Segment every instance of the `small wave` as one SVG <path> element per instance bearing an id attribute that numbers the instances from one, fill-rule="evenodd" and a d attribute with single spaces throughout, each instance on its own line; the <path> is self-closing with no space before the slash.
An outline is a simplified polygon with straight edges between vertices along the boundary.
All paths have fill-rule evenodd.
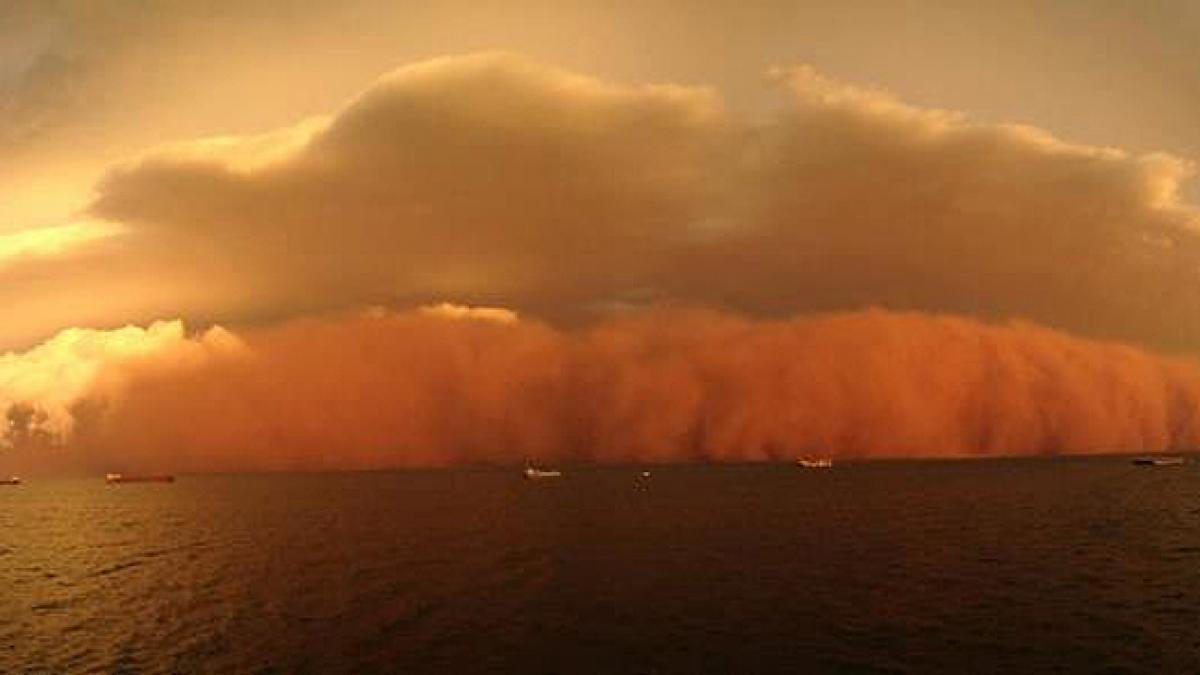
<path id="1" fill-rule="evenodd" d="M 129 560 L 104 567 L 87 576 L 91 578 L 105 577 L 122 571 L 128 569 L 138 567 L 144 564 L 142 560 Z"/>
<path id="2" fill-rule="evenodd" d="M 38 612 L 49 612 L 66 609 L 74 604 L 74 599 L 55 599 L 36 603 L 30 606 L 31 610 Z"/>

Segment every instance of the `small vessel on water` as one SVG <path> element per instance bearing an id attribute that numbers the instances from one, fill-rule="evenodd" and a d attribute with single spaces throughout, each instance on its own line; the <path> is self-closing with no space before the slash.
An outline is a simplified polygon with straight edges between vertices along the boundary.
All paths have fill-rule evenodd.
<path id="1" fill-rule="evenodd" d="M 14 486 L 22 484 L 22 480 L 19 476 L 9 476 L 9 477 L 5 479 L 0 479 L 0 485 L 7 485 Z"/>
<path id="2" fill-rule="evenodd" d="M 834 465 L 832 459 L 826 458 L 801 458 L 796 460 L 796 465 L 803 468 L 830 468 Z"/>
<path id="3" fill-rule="evenodd" d="M 562 473 L 558 470 L 539 468 L 531 464 L 527 463 L 522 473 L 526 479 L 536 479 L 562 477 Z"/>
<path id="4" fill-rule="evenodd" d="M 165 474 L 127 475 L 119 473 L 107 473 L 105 479 L 108 484 L 133 483 L 144 483 L 148 482 L 157 483 L 173 483 L 175 479 L 173 475 Z"/>
<path id="5" fill-rule="evenodd" d="M 1131 461 L 1134 465 L 1145 466 L 1175 466 L 1185 464 L 1185 458 L 1177 456 L 1140 456 L 1135 458 Z"/>

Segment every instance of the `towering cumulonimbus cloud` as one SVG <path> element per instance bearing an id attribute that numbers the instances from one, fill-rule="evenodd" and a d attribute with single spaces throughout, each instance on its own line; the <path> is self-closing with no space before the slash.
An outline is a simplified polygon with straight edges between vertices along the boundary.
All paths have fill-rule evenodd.
<path id="1" fill-rule="evenodd" d="M 1181 158 L 1069 144 L 1029 126 L 979 123 L 953 112 L 913 107 L 876 91 L 839 83 L 802 67 L 775 72 L 786 99 L 778 111 L 755 119 L 727 108 L 717 91 L 697 86 L 613 84 L 504 53 L 482 53 L 409 64 L 380 79 L 341 110 L 262 134 L 172 144 L 115 169 L 99 187 L 90 215 L 119 224 L 121 235 L 67 262 L 45 261 L 20 272 L 60 298 L 86 279 L 108 289 L 105 312 L 136 320 L 181 315 L 195 323 L 271 320 L 378 304 L 404 307 L 444 298 L 511 307 L 561 325 L 604 316 L 613 310 L 660 305 L 702 306 L 765 317 L 869 307 L 1026 319 L 1075 333 L 1186 352 L 1200 345 L 1200 228 L 1196 209 L 1178 195 L 1192 168 Z M 0 282 L 0 303 L 30 317 L 48 310 L 37 299 Z"/>
<path id="2" fill-rule="evenodd" d="M 1200 368 L 1194 362 L 1163 359 L 1124 345 L 1085 340 L 1023 322 L 995 325 L 958 318 L 881 310 L 765 321 L 704 311 L 648 312 L 585 328 L 563 329 L 497 312 L 375 311 L 338 319 L 306 320 L 234 336 L 201 338 L 202 348 L 172 348 L 111 361 L 76 402 L 73 434 L 65 447 L 40 451 L 46 463 L 95 470 L 307 470 L 520 462 L 528 457 L 557 462 L 783 461 L 808 454 L 848 457 L 1001 455 L 1142 451 L 1189 448 L 1200 442 Z"/>

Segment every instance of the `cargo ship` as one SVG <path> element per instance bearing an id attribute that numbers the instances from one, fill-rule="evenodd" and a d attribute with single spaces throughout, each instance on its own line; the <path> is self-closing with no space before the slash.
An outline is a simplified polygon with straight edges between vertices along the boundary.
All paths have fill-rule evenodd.
<path id="1" fill-rule="evenodd" d="M 1134 458 L 1132 461 L 1133 464 L 1141 466 L 1170 466 L 1181 465 L 1185 463 L 1185 458 L 1176 456 L 1140 456 Z"/>
<path id="2" fill-rule="evenodd" d="M 119 473 L 107 473 L 105 479 L 108 484 L 135 483 L 171 483 L 175 480 L 174 476 L 167 474 L 127 475 Z"/>
<path id="3" fill-rule="evenodd" d="M 561 471 L 553 469 L 538 468 L 528 463 L 522 472 L 526 479 L 558 478 L 562 476 Z"/>
<path id="4" fill-rule="evenodd" d="M 803 468 L 830 468 L 834 465 L 832 459 L 826 458 L 817 458 L 813 459 L 807 458 L 801 458 L 796 460 L 796 465 Z"/>

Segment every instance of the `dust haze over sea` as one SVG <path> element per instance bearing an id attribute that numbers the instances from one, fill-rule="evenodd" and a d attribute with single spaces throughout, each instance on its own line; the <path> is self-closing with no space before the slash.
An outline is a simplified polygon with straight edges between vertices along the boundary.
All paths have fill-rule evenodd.
<path id="1" fill-rule="evenodd" d="M 1021 321 L 989 322 L 963 317 L 877 309 L 769 320 L 706 310 L 649 310 L 583 326 L 561 327 L 501 309 L 445 306 L 301 320 L 236 333 L 216 328 L 190 337 L 178 322 L 108 331 L 67 331 L 30 351 L 0 360 L 0 406 L 26 409 L 34 424 L 12 424 L 0 438 L 0 472 L 55 473 L 355 470 L 478 464 L 513 465 L 531 457 L 557 462 L 610 463 L 785 461 L 809 454 L 841 458 L 1174 452 L 1200 447 L 1200 364 L 1119 343 L 1084 338 Z"/>
<path id="2" fill-rule="evenodd" d="M 466 468 L 355 473 L 184 475 L 176 483 L 108 486 L 99 478 L 46 480 L 0 489 L 0 672 L 27 672 L 510 672 L 531 673 L 862 672 L 1197 672 L 1200 658 L 1200 477 L 1195 466 L 1138 468 L 1122 457 L 842 462 L 825 471 L 780 464 L 658 466 L 640 480 L 641 466 L 565 466 L 562 479 L 524 481 L 516 470 Z"/>

